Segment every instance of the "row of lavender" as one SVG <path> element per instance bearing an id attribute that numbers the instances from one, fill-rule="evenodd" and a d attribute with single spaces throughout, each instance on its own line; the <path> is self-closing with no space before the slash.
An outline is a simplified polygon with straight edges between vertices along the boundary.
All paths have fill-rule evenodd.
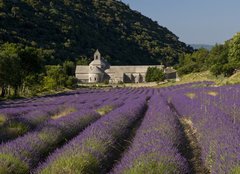
<path id="1" fill-rule="evenodd" d="M 25 135 L 7 143 L 2 144 L 0 147 L 0 173 L 13 173 L 17 171 L 20 173 L 28 173 L 42 160 L 51 152 L 60 145 L 65 143 L 69 140 L 75 136 L 90 124 L 99 119 L 101 115 L 94 111 L 98 111 L 98 109 L 106 106 L 110 106 L 112 107 L 110 111 L 115 108 L 119 107 L 124 104 L 125 108 L 127 107 L 129 108 L 124 110 L 119 109 L 118 112 L 126 112 L 133 108 L 131 105 L 132 102 L 138 105 L 139 96 L 144 96 L 146 103 L 146 98 L 152 94 L 155 90 L 150 90 L 142 89 L 138 90 L 134 89 L 130 89 L 126 90 L 114 90 L 107 92 L 101 92 L 101 95 L 94 94 L 93 98 L 89 93 L 84 100 L 82 95 L 76 98 L 82 101 L 71 102 L 71 106 L 73 106 L 78 109 L 74 112 L 59 118 L 54 119 L 50 119 L 37 126 L 36 130 L 25 134 Z M 124 121 L 122 126 L 126 126 Z M 124 115 L 126 120 L 127 115 Z M 129 124 L 135 120 L 133 119 Z M 140 105 L 138 109 L 141 109 Z"/>
<path id="2" fill-rule="evenodd" d="M 0 109 L 0 142 L 10 140 L 24 134 L 29 131 L 34 129 L 50 119 L 55 119 L 71 113 L 79 111 L 83 109 L 87 109 L 100 108 L 106 105 L 110 105 L 118 100 L 122 102 L 127 99 L 127 95 L 121 95 L 125 93 L 130 94 L 130 93 L 134 94 L 140 91 L 132 90 L 121 90 L 115 91 L 117 90 L 113 90 L 108 92 L 103 91 L 87 92 L 83 93 L 83 94 L 76 92 L 74 94 L 70 95 L 59 96 L 55 98 L 46 97 L 43 102 L 42 99 L 38 99 L 41 101 L 25 103 L 22 107 L 17 106 L 9 108 Z"/>
<path id="3" fill-rule="evenodd" d="M 172 113 L 165 100 L 159 100 L 159 98 L 163 98 L 158 94 L 163 90 L 153 89 L 144 91 L 145 97 L 154 96 L 149 103 L 149 108 L 142 124 L 132 144 L 131 149 L 122 160 L 123 164 L 119 163 L 111 172 L 116 173 L 143 173 L 152 170 L 153 172 L 184 173 L 190 172 L 189 166 L 186 159 L 180 154 L 178 149 L 182 147 L 182 140 L 183 136 L 179 126 L 178 118 Z M 114 149 L 117 148 L 117 142 L 121 144 L 119 139 L 124 136 L 132 123 L 143 114 L 138 114 L 143 111 L 145 100 L 141 99 L 136 102 L 132 101 L 118 110 L 99 120 L 87 129 L 72 141 L 61 149 L 58 150 L 50 156 L 46 162 L 39 166 L 35 172 L 39 173 L 105 173 L 109 170 L 109 166 L 114 158 Z M 183 85 L 180 87 L 187 86 L 189 85 Z M 133 111 L 129 111 L 130 107 Z M 139 94 L 142 94 L 141 89 Z M 139 162 L 141 163 L 139 167 Z"/>
<path id="4" fill-rule="evenodd" d="M 218 112 L 223 112 L 231 118 L 233 123 L 239 126 L 240 122 L 240 104 L 239 100 L 240 96 L 240 85 L 230 85 L 232 86 L 211 87 L 200 88 L 182 89 L 178 90 L 175 92 L 169 92 L 168 98 L 170 99 L 172 95 L 173 96 L 177 93 L 181 93 L 181 94 L 186 96 L 191 99 L 192 103 L 198 100 L 200 101 L 200 105 L 199 107 L 203 108 L 208 105 L 214 107 L 220 111 Z"/>
<path id="5" fill-rule="evenodd" d="M 184 89 L 178 90 L 172 93 L 168 93 L 167 97 L 169 101 L 175 108 L 179 115 L 179 119 L 187 131 L 191 133 L 192 143 L 200 148 L 200 159 L 203 166 L 207 169 L 209 173 L 217 174 L 222 173 L 238 173 L 240 169 L 240 131 L 239 124 L 234 121 L 231 113 L 232 109 L 227 109 L 234 103 L 239 106 L 239 98 L 233 96 L 235 95 L 239 95 L 239 86 L 223 86 L 225 87 L 212 88 L 214 87 L 208 88 Z M 231 99 L 232 98 L 231 104 L 228 103 Z M 224 109 L 221 107 L 224 106 Z"/>
<path id="6" fill-rule="evenodd" d="M 237 89 L 237 86 L 232 87 L 210 88 L 202 88 L 202 86 L 211 85 L 211 82 L 197 83 L 187 84 L 161 89 L 135 88 L 117 89 L 106 91 L 100 90 L 96 91 L 72 92 L 65 96 L 57 96 L 55 101 L 59 101 L 60 106 L 66 106 L 77 109 L 63 117 L 57 117 L 55 119 L 51 116 L 45 121 L 37 125 L 34 131 L 0 146 L 0 173 L 13 173 L 17 171 L 20 173 L 27 173 L 31 172 L 40 173 L 107 173 L 129 173 L 133 174 L 138 173 L 179 173 L 179 174 L 200 172 L 211 173 L 237 173 L 239 170 L 240 153 L 239 144 L 239 128 L 229 116 L 230 112 L 227 113 L 219 108 L 219 101 L 214 98 L 219 96 L 212 92 L 214 89 L 221 91 L 232 89 Z M 136 134 L 128 150 L 125 151 L 120 159 L 119 156 L 123 151 L 118 149 L 123 145 L 125 140 L 138 120 L 143 117 L 146 106 L 146 99 L 152 97 L 148 104 L 148 109 L 140 127 L 136 130 Z M 190 137 L 190 141 L 194 138 L 194 142 L 189 142 L 198 147 L 200 162 L 195 167 L 191 166 L 197 160 L 189 158 L 183 150 L 185 143 L 184 136 Z M 106 106 L 111 106 L 109 114 L 103 112 L 104 118 L 95 111 L 99 111 Z M 46 159 L 47 155 L 63 144 L 67 144 L 54 152 Z M 226 95 L 220 97 L 222 105 L 224 104 Z M 195 148 L 190 148 L 191 153 L 195 153 Z M 15 103 L 17 107 L 21 108 L 19 103 Z M 186 94 L 194 94 L 192 98 Z M 117 164 L 110 162 L 118 160 Z M 48 105 L 54 105 L 50 101 Z M 41 104 L 41 108 L 45 105 Z M 80 132 L 85 128 L 84 132 Z M 183 131 L 181 125 L 185 130 Z M 196 169 L 200 167 L 203 169 Z"/>
<path id="7" fill-rule="evenodd" d="M 212 87 L 200 89 L 201 90 L 194 90 L 191 92 L 195 93 L 199 100 L 205 105 L 211 105 L 216 107 L 220 110 L 226 114 L 232 119 L 234 123 L 239 125 L 240 123 L 240 115 L 239 117 L 240 109 L 240 104 L 239 100 L 240 96 L 240 86 L 238 85 L 233 85 L 231 86 L 226 86 L 215 88 Z"/>
<path id="8" fill-rule="evenodd" d="M 146 97 L 144 95 L 134 100 L 130 101 L 123 106 L 103 117 L 89 127 L 61 149 L 60 149 L 55 152 L 48 158 L 46 162 L 39 166 L 35 173 L 49 174 L 52 173 L 105 173 L 110 168 L 109 164 L 114 160 L 115 156 L 114 156 L 116 149 L 117 145 L 123 143 L 123 141 L 128 135 L 133 125 L 138 119 L 142 117 L 146 108 Z"/>
<path id="9" fill-rule="evenodd" d="M 150 100 L 148 109 L 141 125 L 137 131 L 130 148 L 124 153 L 122 158 L 114 167 L 110 173 L 115 174 L 122 174 L 120 173 L 129 174 L 158 173 L 181 174 L 185 174 L 190 172 L 189 166 L 186 159 L 182 155 L 179 150 L 183 144 L 183 137 L 177 116 L 173 113 L 168 105 L 164 99 L 160 95 L 156 95 Z"/>

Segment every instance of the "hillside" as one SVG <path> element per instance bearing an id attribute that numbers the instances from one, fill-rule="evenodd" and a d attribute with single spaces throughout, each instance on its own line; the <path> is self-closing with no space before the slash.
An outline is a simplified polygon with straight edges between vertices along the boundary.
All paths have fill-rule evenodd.
<path id="1" fill-rule="evenodd" d="M 240 84 L 240 72 L 238 72 L 229 77 L 225 77 L 222 75 L 217 76 L 217 77 L 213 75 L 210 71 L 202 71 L 204 72 L 199 72 L 187 74 L 180 77 L 180 81 L 174 82 L 176 81 L 171 81 L 167 83 L 159 84 L 158 87 L 164 87 L 173 86 L 177 85 L 190 83 L 197 82 L 210 81 L 214 82 L 216 86 L 222 86 L 227 85 Z"/>
<path id="2" fill-rule="evenodd" d="M 158 64 L 162 62 L 167 65 L 174 64 L 178 61 L 178 57 L 179 53 L 187 52 L 191 52 L 192 48 L 186 46 L 186 44 L 179 41 L 177 36 L 164 27 L 137 12 L 132 10 L 122 2 L 114 0 L 54 0 L 50 1 L 42 0 L 0 0 L 0 44 L 6 42 L 20 43 L 40 48 L 54 50 L 54 63 L 60 63 L 65 59 L 75 60 L 81 57 L 91 57 L 97 47 L 111 64 Z"/>

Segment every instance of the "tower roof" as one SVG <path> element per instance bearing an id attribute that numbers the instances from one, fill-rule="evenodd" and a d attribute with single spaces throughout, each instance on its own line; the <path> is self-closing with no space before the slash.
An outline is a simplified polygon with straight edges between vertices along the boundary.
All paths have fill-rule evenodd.
<path id="1" fill-rule="evenodd" d="M 101 58 L 101 54 L 100 54 L 99 50 L 95 50 L 97 51 L 94 53 L 94 60 L 88 65 L 92 66 L 96 66 L 100 67 L 104 69 L 108 67 L 109 65 L 105 60 Z"/>
<path id="2" fill-rule="evenodd" d="M 100 54 L 99 50 L 97 49 L 94 54 L 97 55 L 95 54 Z"/>

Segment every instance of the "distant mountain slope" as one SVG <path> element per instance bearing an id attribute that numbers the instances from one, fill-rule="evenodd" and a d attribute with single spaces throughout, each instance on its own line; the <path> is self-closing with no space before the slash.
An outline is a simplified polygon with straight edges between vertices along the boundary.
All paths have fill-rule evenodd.
<path id="1" fill-rule="evenodd" d="M 55 50 L 55 62 L 58 63 L 66 59 L 76 60 L 80 56 L 92 57 L 93 52 L 98 48 L 112 64 L 154 64 L 162 62 L 166 64 L 175 64 L 178 59 L 178 54 L 186 52 L 191 52 L 192 48 L 188 46 L 184 43 L 179 41 L 177 36 L 176 36 L 166 28 L 158 25 L 157 23 L 135 11 L 131 10 L 128 6 L 121 2 L 116 0 L 53 0 L 49 1 L 45 0 L 0 0 L 0 43 L 8 42 L 21 43 L 38 47 Z"/>
<path id="2" fill-rule="evenodd" d="M 206 48 L 204 49 L 211 50 L 212 49 L 214 45 L 202 44 L 191 44 L 189 45 L 195 49 Z"/>

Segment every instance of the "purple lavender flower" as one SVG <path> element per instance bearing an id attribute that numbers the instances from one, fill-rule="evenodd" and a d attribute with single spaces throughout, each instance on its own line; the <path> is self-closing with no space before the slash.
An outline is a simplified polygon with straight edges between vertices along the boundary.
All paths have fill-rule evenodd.
<path id="1" fill-rule="evenodd" d="M 178 152 L 178 146 L 181 142 L 181 135 L 177 117 L 173 114 L 167 104 L 162 100 L 160 96 L 157 95 L 150 100 L 148 109 L 141 125 L 137 131 L 129 150 L 125 152 L 122 158 L 113 169 L 111 172 L 113 174 L 119 174 L 123 173 L 127 174 L 134 173 L 138 174 L 147 173 L 160 173 L 185 174 L 189 172 L 187 160 Z"/>
<path id="2" fill-rule="evenodd" d="M 239 166 L 240 158 L 240 130 L 238 126 L 233 123 L 232 119 L 218 108 L 213 105 L 206 104 L 206 101 L 208 101 L 208 97 L 200 99 L 199 98 L 192 99 L 188 98 L 185 94 L 186 90 L 182 93 L 178 91 L 178 94 L 175 93 L 171 101 L 174 106 L 178 112 L 183 125 L 189 127 L 194 133 L 196 138 L 197 143 L 201 148 L 201 159 L 204 165 L 210 172 L 214 174 L 223 173 L 229 173 Z"/>
<path id="3" fill-rule="evenodd" d="M 89 127 L 83 132 L 62 148 L 53 153 L 43 165 L 38 168 L 37 173 L 56 173 L 60 172 L 67 173 L 71 172 L 74 173 L 100 173 L 104 171 L 108 160 L 112 158 L 112 152 L 114 149 L 114 147 L 119 141 L 129 130 L 134 122 L 142 116 L 146 106 L 146 97 L 135 100 L 126 104 L 110 113 L 93 124 Z"/>
<path id="4" fill-rule="evenodd" d="M 80 131 L 101 116 L 95 112 L 87 111 L 82 111 L 70 114 L 69 116 L 65 117 L 55 120 L 51 120 L 46 123 L 38 130 L 27 134 L 12 141 L 7 143 L 0 146 L 0 171 L 4 171 L 7 173 L 13 173 L 17 171 L 20 173 L 28 173 L 30 169 L 38 163 L 41 159 L 43 157 L 54 149 L 60 144 L 76 135 Z"/>

